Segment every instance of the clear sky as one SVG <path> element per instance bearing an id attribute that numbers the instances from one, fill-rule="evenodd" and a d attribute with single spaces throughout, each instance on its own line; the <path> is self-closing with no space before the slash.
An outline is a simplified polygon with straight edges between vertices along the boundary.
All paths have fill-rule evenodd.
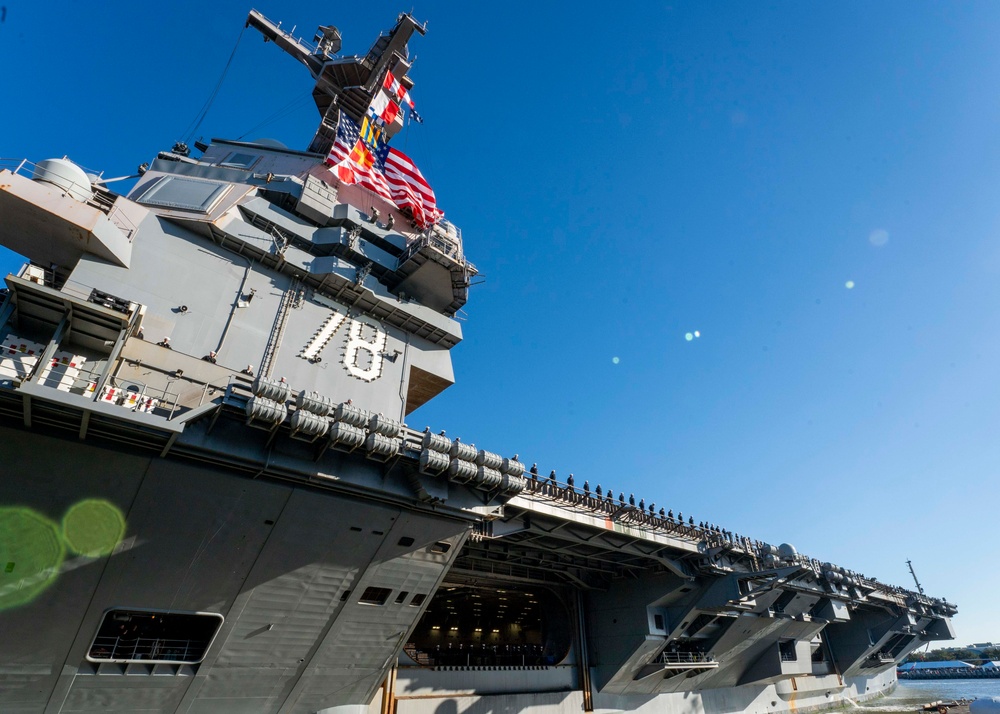
<path id="1" fill-rule="evenodd" d="M 913 585 L 904 561 L 910 558 L 927 592 L 958 603 L 957 644 L 1000 639 L 997 515 L 1000 497 L 1000 93 L 994 80 L 1000 75 L 1000 5 L 994 2 L 766 3 L 602 3 L 476 2 L 338 3 L 262 0 L 258 10 L 309 40 L 320 23 L 342 28 L 345 54 L 363 53 L 402 8 L 429 22 L 427 36 L 412 40 L 414 99 L 425 120 L 392 140 L 419 164 L 482 274 L 463 315 L 466 340 L 453 351 L 457 384 L 409 419 L 490 449 L 610 488 L 772 543 L 790 542 L 803 552 L 894 584 Z M 187 135 L 235 46 L 249 6 L 246 0 L 162 3 L 1 0 L 0 59 L 5 107 L 0 117 L 0 156 L 38 160 L 64 155 L 107 176 L 125 175 Z M 229 74 L 196 137 L 271 138 L 304 149 L 318 122 L 307 71 L 248 29 L 237 47 Z M 20 259 L 7 253 L 0 270 L 15 270 Z"/>

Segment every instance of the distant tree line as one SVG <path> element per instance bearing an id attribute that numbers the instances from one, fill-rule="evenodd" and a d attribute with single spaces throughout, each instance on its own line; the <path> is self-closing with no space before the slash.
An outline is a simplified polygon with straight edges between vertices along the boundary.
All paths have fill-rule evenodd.
<path id="1" fill-rule="evenodd" d="M 904 662 L 929 662 L 959 660 L 973 663 L 991 660 L 1000 661 L 1000 646 L 981 650 L 965 648 L 953 648 L 933 650 L 926 652 L 919 651 L 911 653 Z"/>

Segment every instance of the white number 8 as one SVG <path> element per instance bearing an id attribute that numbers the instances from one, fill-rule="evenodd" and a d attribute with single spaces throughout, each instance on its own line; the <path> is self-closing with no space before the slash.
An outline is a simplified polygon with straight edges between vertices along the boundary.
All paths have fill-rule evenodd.
<path id="1" fill-rule="evenodd" d="M 362 380 L 370 382 L 378 378 L 381 374 L 383 363 L 383 351 L 386 344 L 387 336 L 378 323 L 364 318 L 353 318 L 350 322 L 348 337 L 343 360 L 344 366 L 351 375 Z M 360 353 L 367 353 L 368 359 L 364 360 Z M 370 333 L 367 339 L 363 336 L 366 331 Z M 367 361 L 367 366 L 363 366 L 363 361 Z"/>

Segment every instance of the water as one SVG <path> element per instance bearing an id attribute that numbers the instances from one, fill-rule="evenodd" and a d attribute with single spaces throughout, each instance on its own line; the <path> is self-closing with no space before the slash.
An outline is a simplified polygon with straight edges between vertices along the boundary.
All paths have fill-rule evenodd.
<path id="1" fill-rule="evenodd" d="M 898 686 L 892 694 L 868 703 L 861 703 L 858 708 L 875 712 L 913 712 L 918 706 L 932 701 L 943 700 L 969 699 L 987 697 L 1000 697 L 1000 679 L 957 679 L 953 680 L 900 680 Z"/>

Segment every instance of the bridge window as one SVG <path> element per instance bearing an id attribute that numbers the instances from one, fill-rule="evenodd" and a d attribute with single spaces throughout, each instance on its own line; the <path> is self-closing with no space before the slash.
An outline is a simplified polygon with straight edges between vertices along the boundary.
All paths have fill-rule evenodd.
<path id="1" fill-rule="evenodd" d="M 88 651 L 88 659 L 92 661 L 135 662 L 162 662 L 196 664 L 202 661 L 223 622 L 223 615 L 215 613 L 185 613 L 144 610 L 116 610 L 106 612 L 99 629 Z"/>
<path id="2" fill-rule="evenodd" d="M 217 165 L 224 167 L 229 167 L 247 169 L 251 168 L 259 160 L 260 156 L 248 153 L 232 152 L 221 162 Z"/>

